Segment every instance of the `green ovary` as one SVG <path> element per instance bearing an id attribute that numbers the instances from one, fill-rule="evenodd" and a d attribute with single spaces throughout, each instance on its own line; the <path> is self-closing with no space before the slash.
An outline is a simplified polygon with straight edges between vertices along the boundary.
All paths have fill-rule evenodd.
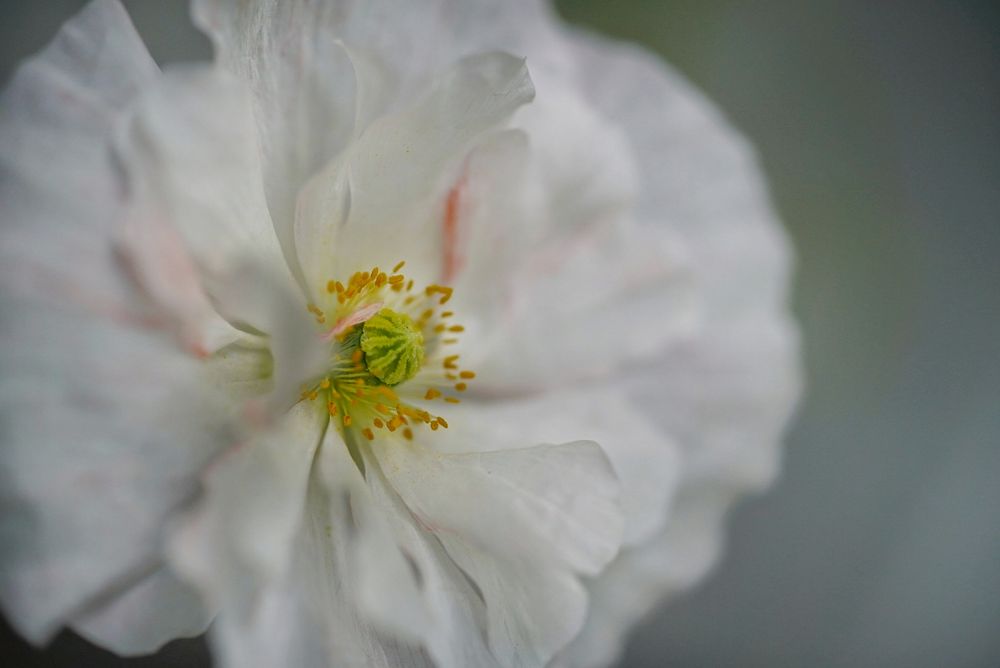
<path id="1" fill-rule="evenodd" d="M 424 336 L 410 317 L 387 308 L 384 308 L 364 323 L 360 342 L 360 346 L 365 355 L 365 363 L 370 373 L 388 386 L 395 386 L 411 378 L 420 370 L 424 357 Z"/>

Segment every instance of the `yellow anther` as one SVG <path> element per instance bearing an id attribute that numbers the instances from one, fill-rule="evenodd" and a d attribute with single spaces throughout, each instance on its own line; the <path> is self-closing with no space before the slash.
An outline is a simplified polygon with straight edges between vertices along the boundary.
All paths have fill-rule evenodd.
<path id="1" fill-rule="evenodd" d="M 452 316 L 455 314 L 451 311 L 446 311 L 442 312 L 440 317 L 443 318 L 447 318 Z"/>
<path id="2" fill-rule="evenodd" d="M 443 361 L 443 365 L 445 369 L 458 369 L 456 363 L 460 356 L 456 354 L 457 355 L 453 355 L 445 357 Z"/>
<path id="3" fill-rule="evenodd" d="M 345 413 L 343 417 L 343 422 L 344 426 L 351 426 L 352 420 L 352 419 L 351 415 Z"/>
<path id="4" fill-rule="evenodd" d="M 434 313 L 433 309 L 426 309 L 421 315 L 419 319 L 422 320 L 429 320 L 432 316 L 433 318 Z"/>
<path id="5" fill-rule="evenodd" d="M 452 295 L 453 291 L 452 287 L 431 284 L 425 288 L 425 293 L 427 296 L 431 296 L 435 294 L 441 294 L 442 296 L 438 303 L 443 305 L 449 300 Z"/>
<path id="6" fill-rule="evenodd" d="M 389 277 L 388 282 L 394 286 L 403 284 L 405 280 L 405 276 L 397 274 L 395 274 Z"/>
<path id="7" fill-rule="evenodd" d="M 394 274 L 399 272 L 405 265 L 405 261 L 401 261 L 395 265 L 392 271 Z"/>
<path id="8" fill-rule="evenodd" d="M 381 419 L 376 417 L 373 421 L 374 426 L 379 429 L 384 428 L 385 424 L 384 423 Z"/>
<path id="9" fill-rule="evenodd" d="M 441 392 L 434 388 L 429 388 L 425 394 L 424 399 L 427 400 L 432 400 L 436 398 L 441 396 Z"/>
<path id="10" fill-rule="evenodd" d="M 476 377 L 475 372 L 470 370 L 464 370 L 459 373 L 460 377 L 464 379 L 472 379 Z"/>
<path id="11" fill-rule="evenodd" d="M 446 420 L 443 417 L 439 416 L 436 419 L 439 424 L 443 427 L 447 429 L 449 425 Z"/>
<path id="12" fill-rule="evenodd" d="M 430 427 L 432 431 L 436 431 L 437 430 L 439 425 L 437 421 L 432 421 L 434 422 L 430 422 Z"/>
<path id="13" fill-rule="evenodd" d="M 460 403 L 460 399 L 453 397 L 445 397 L 444 401 L 454 404 L 458 404 Z"/>
<path id="14" fill-rule="evenodd" d="M 448 331 L 457 333 L 459 332 L 463 332 L 465 328 L 461 325 L 454 325 L 450 327 L 449 326 Z"/>
<path id="15" fill-rule="evenodd" d="M 319 382 L 319 387 L 325 390 L 325 389 L 329 389 L 329 388 L 331 384 L 329 379 L 328 378 L 324 378 Z"/>
<path id="16" fill-rule="evenodd" d="M 336 290 L 336 282 L 332 280 L 329 280 L 326 285 L 326 289 L 328 293 L 334 293 Z"/>
<path id="17" fill-rule="evenodd" d="M 328 414 L 332 417 L 337 415 L 338 408 L 336 404 L 330 401 L 327 406 L 328 410 Z"/>
<path id="18" fill-rule="evenodd" d="M 365 427 L 362 431 L 362 432 L 366 438 L 370 441 L 374 440 L 374 435 L 371 429 L 367 427 Z"/>
<path id="19" fill-rule="evenodd" d="M 456 391 L 462 392 L 466 390 L 467 388 L 467 384 L 463 382 L 458 382 L 460 383 L 456 383 L 454 387 Z"/>
<path id="20" fill-rule="evenodd" d="M 402 433 L 404 437 L 408 440 L 412 440 L 413 438 L 413 433 L 411 429 L 409 428 L 405 428 Z"/>

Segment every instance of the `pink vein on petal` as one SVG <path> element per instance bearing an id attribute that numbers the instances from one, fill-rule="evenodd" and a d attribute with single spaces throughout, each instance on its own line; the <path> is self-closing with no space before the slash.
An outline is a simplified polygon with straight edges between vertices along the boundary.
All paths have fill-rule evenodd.
<path id="1" fill-rule="evenodd" d="M 466 177 L 464 168 L 463 173 L 449 191 L 445 203 L 445 208 L 442 223 L 443 248 L 442 267 L 442 282 L 447 285 L 451 283 L 462 267 L 464 260 L 459 251 L 459 236 L 461 231 L 459 227 L 459 210 Z"/>

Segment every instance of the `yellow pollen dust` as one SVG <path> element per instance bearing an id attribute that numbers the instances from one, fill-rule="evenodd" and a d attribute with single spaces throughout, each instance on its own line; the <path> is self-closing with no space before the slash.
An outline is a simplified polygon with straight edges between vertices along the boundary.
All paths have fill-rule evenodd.
<path id="1" fill-rule="evenodd" d="M 388 273 L 377 266 L 353 273 L 346 281 L 332 278 L 321 284 L 316 303 L 308 303 L 307 308 L 321 328 L 320 335 L 330 343 L 330 363 L 326 374 L 302 387 L 300 399 L 304 401 L 323 401 L 332 423 L 355 448 L 360 444 L 396 438 L 403 442 L 413 440 L 421 427 L 434 431 L 448 428 L 447 419 L 422 408 L 421 404 L 459 404 L 456 394 L 467 392 L 475 372 L 461 368 L 459 354 L 445 354 L 446 347 L 457 343 L 465 327 L 454 322 L 455 311 L 440 309 L 452 299 L 453 291 L 450 286 L 432 284 L 416 290 L 414 280 L 401 273 L 406 264 L 400 260 Z"/>

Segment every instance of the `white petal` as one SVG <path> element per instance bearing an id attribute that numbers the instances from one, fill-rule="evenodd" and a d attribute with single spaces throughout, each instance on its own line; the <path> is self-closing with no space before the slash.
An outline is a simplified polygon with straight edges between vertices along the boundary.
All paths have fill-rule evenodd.
<path id="1" fill-rule="evenodd" d="M 214 292 L 222 312 L 235 322 L 254 323 L 267 337 L 256 337 L 267 347 L 273 367 L 273 383 L 270 387 L 271 393 L 263 405 L 247 406 L 248 410 L 264 409 L 258 418 L 267 418 L 284 411 L 297 400 L 302 384 L 312 381 L 323 374 L 329 367 L 329 346 L 323 339 L 317 325 L 295 285 L 287 280 L 287 273 L 256 262 L 249 261 L 241 263 L 216 281 Z M 224 384 L 227 379 L 219 378 Z"/>
<path id="2" fill-rule="evenodd" d="M 196 635 L 205 631 L 213 615 L 205 609 L 197 592 L 187 584 L 179 581 L 166 568 L 161 568 L 106 605 L 84 615 L 73 622 L 73 629 L 90 640 L 121 655 L 139 655 L 153 652 L 171 639 Z"/>
<path id="3" fill-rule="evenodd" d="M 497 558 L 487 551 L 483 551 L 456 537 L 442 535 L 441 541 L 451 558 L 477 585 L 485 603 L 490 650 L 501 666 L 545 666 L 558 650 L 579 633 L 585 618 L 588 598 L 585 588 L 574 575 L 560 568 L 522 562 L 512 562 Z"/>
<path id="4" fill-rule="evenodd" d="M 762 316 L 756 320 L 733 323 L 729 329 L 706 332 L 696 341 L 680 347 L 670 355 L 629 381 L 636 403 L 653 422 L 673 434 L 681 448 L 683 479 L 688 482 L 723 480 L 746 490 L 759 490 L 770 484 L 777 473 L 781 455 L 780 440 L 800 393 L 800 375 L 797 360 L 797 336 L 784 318 Z"/>
<path id="5" fill-rule="evenodd" d="M 427 610 L 422 601 L 416 576 L 394 541 L 387 519 L 376 505 L 361 473 L 336 429 L 330 428 L 321 454 L 320 469 L 332 507 L 328 513 L 339 521 L 331 527 L 329 539 L 342 544 L 338 551 L 343 554 L 344 562 L 337 570 L 337 576 L 352 583 L 348 590 L 354 590 L 352 603 L 357 606 L 360 617 L 383 631 L 412 643 L 420 642 L 427 629 Z M 348 437 L 352 439 L 357 435 L 349 432 Z"/>
<path id="6" fill-rule="evenodd" d="M 166 517 L 195 491 L 195 475 L 221 444 L 215 426 L 217 405 L 201 384 L 197 364 L 158 343 L 148 332 L 63 314 L 5 298 L 1 323 L 0 406 L 3 415 L 4 449 L 0 469 L 4 491 L 0 528 L 3 540 L 2 590 L 5 604 L 30 638 L 41 639 L 54 630 L 65 614 L 85 611 L 104 588 L 128 587 L 155 562 L 161 527 Z"/>
<path id="7" fill-rule="evenodd" d="M 260 585 L 281 576 L 291 558 L 291 545 L 302 517 L 307 483 L 315 452 L 328 416 L 317 403 L 303 402 L 298 404 L 271 429 L 237 445 L 218 459 L 205 474 L 205 494 L 196 507 L 177 520 L 169 546 L 170 563 L 182 577 L 197 584 L 212 604 L 245 609 L 254 598 Z"/>
<path id="8" fill-rule="evenodd" d="M 109 149 L 110 134 L 133 98 L 157 76 L 157 70 L 119 3 L 105 0 L 91 4 L 65 27 L 44 53 L 23 65 L 3 95 L 0 128 L 0 403 L 4 445 L 0 468 L 4 491 L 0 516 L 0 597 L 13 624 L 30 639 L 41 643 L 69 618 L 103 602 L 108 590 L 121 591 L 145 576 L 157 561 L 156 549 L 163 519 L 193 492 L 193 475 L 217 448 L 211 425 L 212 400 L 200 390 L 196 364 L 177 349 L 164 322 L 151 320 L 147 296 L 123 275 L 115 249 L 124 216 L 121 182 Z"/>
<path id="9" fill-rule="evenodd" d="M 306 181 L 341 150 L 354 132 L 355 92 L 355 69 L 332 26 L 341 10 L 336 4 L 288 0 L 267 0 L 257 3 L 236 2 L 229 0 L 195 0 L 192 7 L 193 19 L 213 40 L 218 62 L 248 84 L 252 92 L 252 114 L 260 134 L 263 163 L 263 181 L 268 205 L 282 246 L 296 272 L 292 232 L 296 197 Z"/>
<path id="10" fill-rule="evenodd" d="M 240 334 L 220 316 L 209 302 L 202 288 L 201 279 L 193 260 L 176 229 L 165 220 L 150 215 L 141 203 L 133 202 L 123 222 L 116 249 L 123 268 L 149 302 L 153 319 L 171 321 L 181 345 L 196 356 L 205 358 L 218 349 L 239 338 Z"/>
<path id="11" fill-rule="evenodd" d="M 472 446 L 482 451 L 506 448 L 520 442 L 565 442 L 587 438 L 596 441 L 608 457 L 621 484 L 621 505 L 625 521 L 624 545 L 635 545 L 649 538 L 664 527 L 681 471 L 679 449 L 670 437 L 647 417 L 622 388 L 609 386 L 543 394 L 524 399 L 479 401 L 472 397 L 465 400 L 449 429 L 435 434 L 435 448 L 455 452 L 467 450 Z"/>
<path id="12" fill-rule="evenodd" d="M 368 479 L 373 498 L 381 513 L 388 519 L 399 550 L 410 560 L 418 576 L 424 605 L 428 612 L 428 622 L 425 632 L 425 647 L 439 668 L 459 668 L 465 666 L 495 666 L 497 660 L 487 647 L 485 634 L 480 628 L 485 626 L 485 611 L 478 593 L 446 552 L 434 534 L 418 524 L 386 479 L 376 459 L 368 458 Z"/>
<path id="13" fill-rule="evenodd" d="M 769 202 L 753 152 L 712 106 L 676 74 L 640 49 L 582 36 L 572 41 L 580 62 L 579 81 L 589 100 L 608 118 L 620 123 L 636 156 L 642 177 L 637 213 L 646 225 L 671 228 L 684 239 L 702 298 L 700 331 L 636 373 L 629 383 L 635 405 L 675 440 L 681 452 L 681 481 L 676 505 L 668 529 L 646 545 L 625 550 L 607 572 L 590 585 L 595 598 L 585 631 L 566 652 L 566 665 L 607 666 L 617 655 L 627 628 L 666 596 L 692 584 L 707 571 L 717 553 L 725 509 L 742 493 L 763 488 L 775 478 L 780 458 L 780 438 L 799 391 L 796 336 L 786 311 L 790 251 Z"/>
<path id="14" fill-rule="evenodd" d="M 416 268 L 418 280 L 431 281 L 438 279 L 445 200 L 450 184 L 473 140 L 505 121 L 518 107 L 533 98 L 533 88 L 522 60 L 498 52 L 464 58 L 442 77 L 413 106 L 374 122 L 345 155 L 316 178 L 303 194 L 296 222 L 296 245 L 306 277 L 314 290 L 335 276 L 344 277 L 375 264 L 387 269 L 405 258 L 411 271 Z"/>
<path id="15" fill-rule="evenodd" d="M 412 643 L 402 642 L 370 622 L 393 626 L 401 620 L 420 621 L 404 609 L 418 602 L 409 568 L 398 550 L 384 540 L 383 523 L 373 524 L 365 506 L 370 503 L 362 479 L 335 429 L 328 430 L 307 488 L 302 493 L 304 516 L 294 523 L 294 543 L 289 564 L 275 577 L 258 580 L 256 596 L 242 605 L 226 607 L 213 628 L 213 639 L 223 665 L 244 668 L 268 668 L 275 665 L 316 666 L 430 666 L 424 654 Z M 373 581 L 380 568 L 390 582 L 403 586 L 401 591 L 389 592 Z M 372 600 L 368 595 L 391 594 L 390 599 Z M 388 548 L 388 552 L 372 551 L 372 547 Z M 394 602 L 405 610 L 390 610 Z M 363 610 L 377 619 L 364 619 Z M 367 595 L 363 590 L 375 586 Z M 371 564 L 361 559 L 375 559 Z"/>
<path id="16" fill-rule="evenodd" d="M 554 661 L 553 667 L 573 666 L 592 668 L 613 665 L 621 652 L 624 639 L 630 628 L 666 597 L 684 591 L 703 578 L 716 563 L 722 546 L 725 511 L 733 502 L 740 492 L 720 487 L 706 486 L 693 491 L 679 494 L 667 529 L 654 539 L 637 548 L 625 550 L 600 577 L 588 583 L 592 601 L 586 623 L 577 637 Z"/>
<path id="17" fill-rule="evenodd" d="M 217 282 L 244 262 L 251 261 L 266 267 L 289 284 L 288 293 L 293 294 L 295 285 L 287 268 L 264 201 L 258 140 L 251 112 L 249 93 L 241 82 L 209 67 L 190 67 L 169 71 L 138 100 L 117 143 L 117 151 L 125 167 L 130 195 L 141 216 L 165 221 L 180 233 L 203 276 L 204 286 L 212 300 L 220 301 Z M 263 332 L 264 323 L 245 322 Z"/>
<path id="18" fill-rule="evenodd" d="M 468 454 L 440 454 L 418 446 L 377 448 L 376 455 L 387 478 L 421 526 L 436 535 L 453 561 L 474 580 L 485 602 L 485 623 L 490 649 L 501 665 L 544 665 L 555 652 L 573 637 L 585 617 L 586 593 L 576 578 L 576 572 L 595 574 L 615 555 L 621 538 L 622 520 L 615 502 L 619 488 L 605 457 L 596 444 L 582 442 L 522 449 Z"/>
<path id="19" fill-rule="evenodd" d="M 475 546 L 509 559 L 554 563 L 579 572 L 595 574 L 617 553 L 622 527 L 617 501 L 618 485 L 608 461 L 596 444 L 585 442 L 466 454 L 441 454 L 420 446 L 378 448 L 377 455 L 389 480 L 416 516 L 435 531 L 454 532 Z M 494 529 L 503 525 L 511 534 L 500 536 Z"/>
<path id="20" fill-rule="evenodd" d="M 459 254 L 464 262 L 456 280 L 456 311 L 464 315 L 470 339 L 477 338 L 467 357 L 479 375 L 478 386 L 500 392 L 547 388 L 584 379 L 604 376 L 628 363 L 653 355 L 692 330 L 696 322 L 696 295 L 683 242 L 668 231 L 639 228 L 630 218 L 635 197 L 635 171 L 624 136 L 615 126 L 597 115 L 582 98 L 564 85 L 548 85 L 545 96 L 519 113 L 514 122 L 529 137 L 527 151 L 495 144 L 473 155 L 463 176 L 457 227 L 462 230 Z"/>
<path id="21" fill-rule="evenodd" d="M 711 308 L 752 313 L 760 309 L 785 309 L 791 256 L 789 245 L 769 201 L 760 166 L 753 150 L 701 94 L 655 56 L 634 47 L 580 34 L 571 43 L 580 65 L 578 81 L 588 100 L 607 118 L 615 121 L 626 134 L 641 175 L 637 213 L 644 222 L 674 229 L 681 233 L 692 252 L 701 283 L 710 294 Z"/>

